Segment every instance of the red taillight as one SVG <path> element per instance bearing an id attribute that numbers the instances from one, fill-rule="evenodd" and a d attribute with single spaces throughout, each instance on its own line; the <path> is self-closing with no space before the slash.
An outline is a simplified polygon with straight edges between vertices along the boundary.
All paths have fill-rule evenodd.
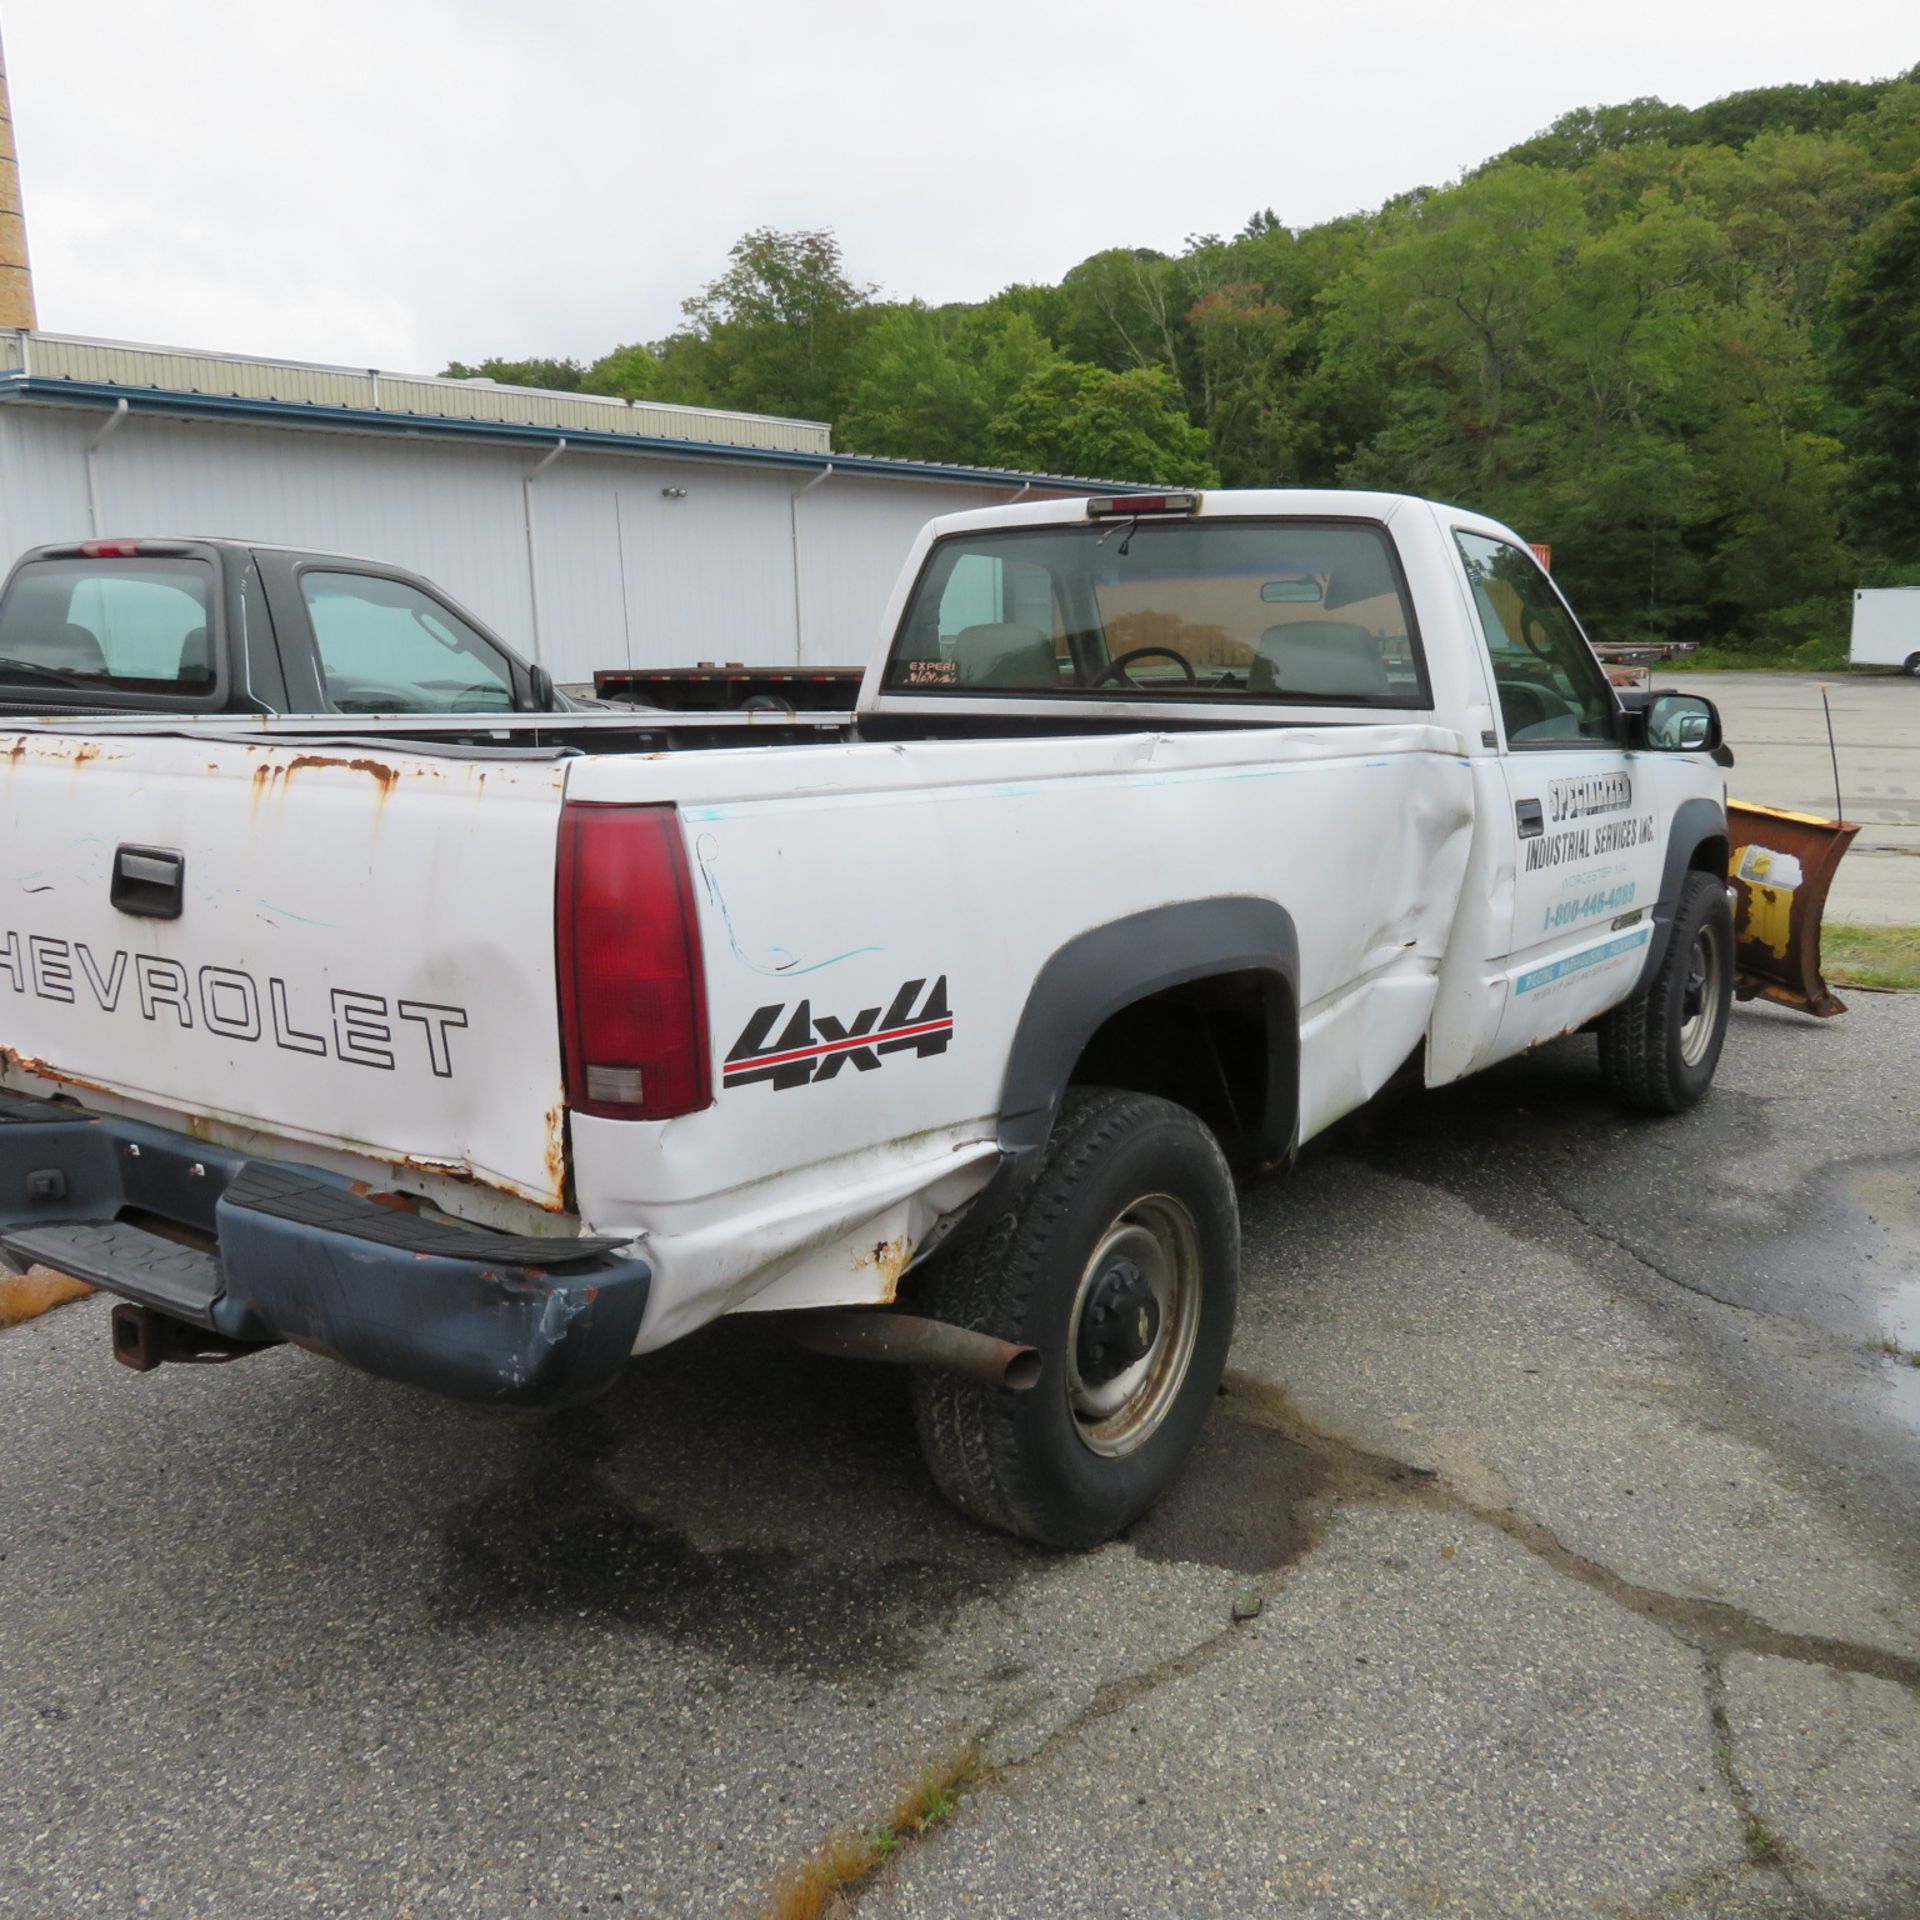
<path id="1" fill-rule="evenodd" d="M 138 557 L 141 551 L 140 542 L 128 540 L 95 540 L 80 543 L 79 550 L 84 557 Z"/>
<path id="2" fill-rule="evenodd" d="M 705 1108 L 712 1097 L 702 954 L 692 886 L 678 815 L 673 806 L 568 803 L 561 812 L 557 898 L 557 952 L 567 1102 L 575 1112 L 616 1119 L 657 1120 Z"/>

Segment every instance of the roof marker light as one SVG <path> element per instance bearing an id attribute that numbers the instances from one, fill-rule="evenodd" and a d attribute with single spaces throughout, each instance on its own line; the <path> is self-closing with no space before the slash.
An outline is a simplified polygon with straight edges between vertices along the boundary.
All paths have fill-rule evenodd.
<path id="1" fill-rule="evenodd" d="M 1191 515 L 1198 512 L 1202 497 L 1197 491 L 1160 494 L 1092 497 L 1086 504 L 1089 519 L 1116 517 L 1132 518 L 1150 515 Z"/>

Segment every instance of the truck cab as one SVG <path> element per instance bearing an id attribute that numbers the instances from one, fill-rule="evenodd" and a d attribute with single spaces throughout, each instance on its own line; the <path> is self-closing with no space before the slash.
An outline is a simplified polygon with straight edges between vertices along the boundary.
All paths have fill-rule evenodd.
<path id="1" fill-rule="evenodd" d="M 425 578 L 390 564 L 334 554 L 219 538 L 110 538 L 36 547 L 19 558 L 0 593 L 0 711 L 19 713 L 336 714 L 551 711 L 566 704 L 542 669 L 522 659 L 485 625 Z"/>

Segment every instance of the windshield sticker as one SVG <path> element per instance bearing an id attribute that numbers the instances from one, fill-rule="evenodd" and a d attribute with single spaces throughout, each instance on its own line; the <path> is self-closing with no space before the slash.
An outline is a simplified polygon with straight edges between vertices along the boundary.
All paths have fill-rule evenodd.
<path id="1" fill-rule="evenodd" d="M 946 976 L 942 975 L 920 1001 L 925 979 L 904 982 L 885 1007 L 869 1006 L 849 1021 L 814 1012 L 809 998 L 788 1007 L 784 1003 L 757 1008 L 727 1054 L 722 1077 L 726 1088 L 767 1081 L 777 1092 L 832 1079 L 849 1063 L 860 1073 L 877 1070 L 889 1055 L 910 1052 L 922 1059 L 946 1052 L 954 1025 L 948 1005 Z"/>

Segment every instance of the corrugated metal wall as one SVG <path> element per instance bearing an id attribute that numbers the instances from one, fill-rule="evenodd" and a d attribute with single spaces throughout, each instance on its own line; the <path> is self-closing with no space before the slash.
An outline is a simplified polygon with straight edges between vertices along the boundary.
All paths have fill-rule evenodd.
<path id="1" fill-rule="evenodd" d="M 533 590 L 537 581 L 539 655 L 561 681 L 586 681 L 595 667 L 737 660 L 752 664 L 860 662 L 871 649 L 885 601 L 914 535 L 929 516 L 1007 499 L 1011 489 L 831 476 L 807 491 L 808 474 L 570 450 L 528 485 L 539 451 L 365 433 L 232 425 L 132 414 L 91 457 L 99 525 L 89 516 L 87 447 L 108 419 L 101 411 L 0 404 L 0 563 L 32 544 L 104 534 L 205 533 L 337 550 L 405 565 L 433 578 L 525 652 L 534 652 Z"/>

